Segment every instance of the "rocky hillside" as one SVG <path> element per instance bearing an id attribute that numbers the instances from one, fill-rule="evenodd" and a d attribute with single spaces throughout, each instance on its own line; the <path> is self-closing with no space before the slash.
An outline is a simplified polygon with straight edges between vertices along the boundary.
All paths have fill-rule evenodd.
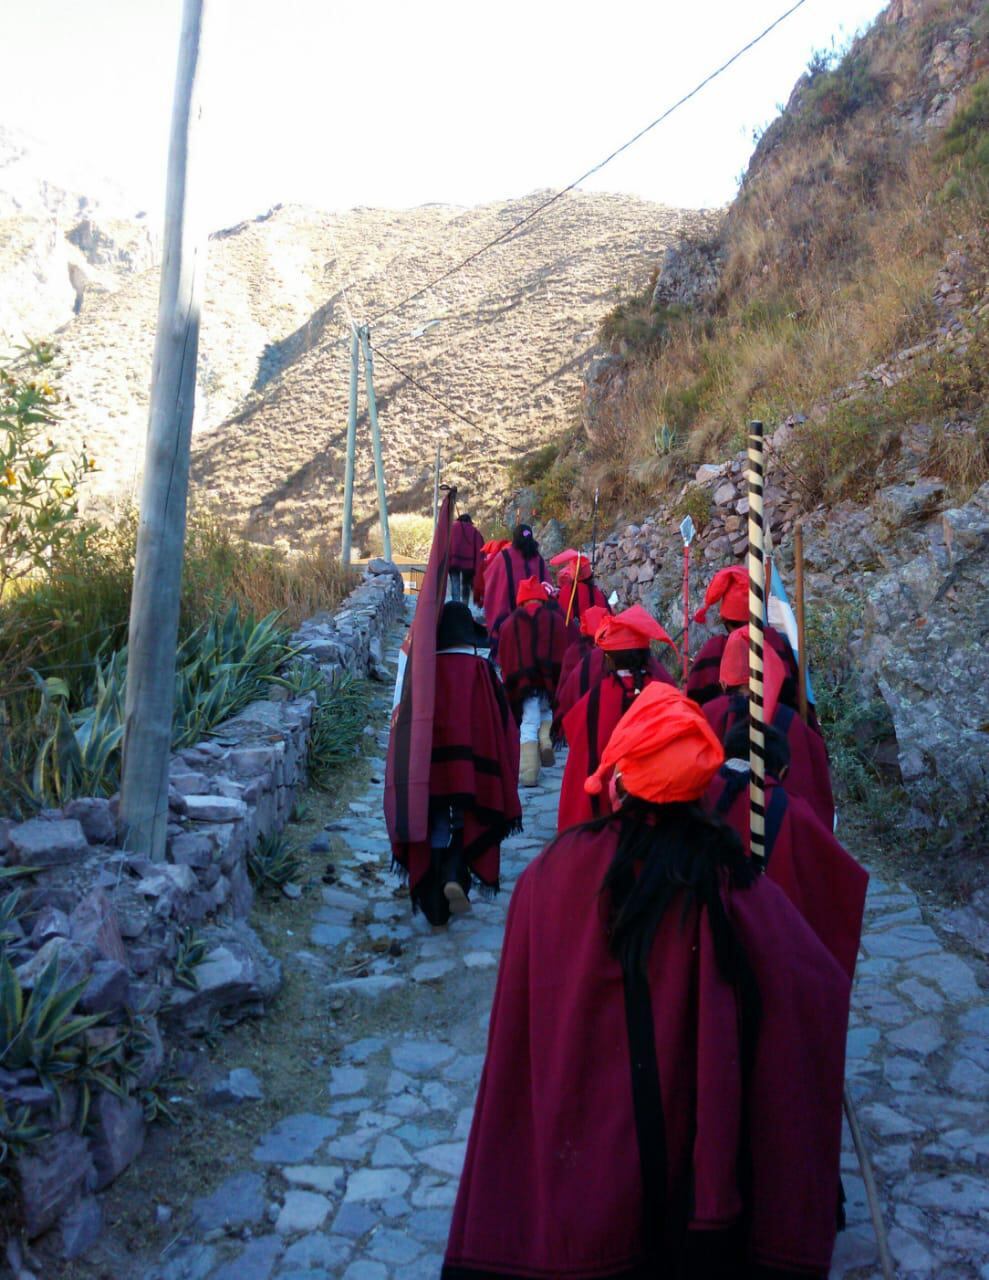
<path id="1" fill-rule="evenodd" d="M 64 160 L 33 140 L 0 126 L 0 350 L 9 349 L 30 339 L 46 337 L 81 312 L 109 298 L 129 278 L 156 265 L 159 240 L 146 215 L 130 209 L 123 194 L 108 184 L 73 173 Z"/>
<path id="2" fill-rule="evenodd" d="M 780 566 L 792 569 L 794 525 L 803 522 L 815 658 L 835 761 L 861 797 L 931 849 L 930 866 L 963 898 L 985 881 L 983 815 L 989 811 L 989 147 L 989 9 L 984 0 L 896 0 L 840 60 L 816 59 L 758 145 L 737 199 L 719 232 L 668 250 L 653 288 L 623 300 L 606 318 L 585 385 L 583 444 L 570 444 L 517 502 L 545 513 L 564 473 L 601 486 L 616 526 L 601 551 L 599 572 L 609 587 L 656 610 L 676 635 L 682 627 L 680 519 L 689 511 L 702 531 L 693 550 L 694 601 L 715 568 L 743 559 L 746 547 L 745 422 L 763 418 L 772 444 L 766 503 Z M 578 491 L 555 514 L 581 528 L 587 499 Z M 708 633 L 695 627 L 689 645 L 694 652 Z"/>
<path id="3" fill-rule="evenodd" d="M 358 209 L 339 215 L 286 206 L 212 236 L 200 353 L 200 383 L 194 445 L 194 483 L 258 541 L 298 542 L 337 531 L 340 513 L 349 374 L 348 307 L 359 322 L 386 310 L 519 220 L 542 196 L 537 193 L 523 199 L 468 209 L 437 205 L 402 211 Z M 705 234 L 717 221 L 703 212 L 674 210 L 622 196 L 573 193 L 513 239 L 374 328 L 373 343 L 477 428 L 476 432 L 379 360 L 376 379 L 390 494 L 397 510 L 429 510 L 435 443 L 443 445 L 444 480 L 459 483 L 480 509 L 494 509 L 506 462 L 557 435 L 573 417 L 600 316 L 620 291 L 641 287 L 664 249 L 685 235 Z M 111 221 L 97 202 L 39 178 L 44 158 L 3 136 L 0 207 L 5 219 L 0 256 L 0 324 L 10 335 L 58 333 L 66 364 L 65 445 L 86 441 L 100 468 L 92 481 L 95 493 L 132 494 L 142 462 L 158 285 L 152 241 L 142 220 Z M 375 503 L 365 412 L 361 425 L 355 501 L 358 520 L 371 516 Z"/>

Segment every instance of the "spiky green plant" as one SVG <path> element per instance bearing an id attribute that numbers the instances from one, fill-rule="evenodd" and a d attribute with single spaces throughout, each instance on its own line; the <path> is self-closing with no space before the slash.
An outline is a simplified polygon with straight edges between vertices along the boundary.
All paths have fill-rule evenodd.
<path id="1" fill-rule="evenodd" d="M 2 1095 L 0 1095 L 0 1194 L 7 1193 L 11 1184 L 4 1171 L 13 1159 L 47 1136 L 45 1129 L 31 1120 L 29 1108 L 23 1107 L 11 1112 Z"/>
<path id="2" fill-rule="evenodd" d="M 292 881 L 301 873 L 302 866 L 297 847 L 288 840 L 284 833 L 274 832 L 260 836 L 255 846 L 248 854 L 247 866 L 250 879 L 259 890 L 269 887 L 279 888 Z"/>
<path id="3" fill-rule="evenodd" d="M 313 688 L 317 698 L 310 734 L 308 764 L 310 778 L 313 784 L 324 789 L 330 786 L 338 768 L 358 754 L 364 728 L 368 722 L 370 696 L 367 683 L 350 676 L 345 676 L 330 688 L 323 679 Z"/>
<path id="4" fill-rule="evenodd" d="M 215 617 L 189 635 L 177 651 L 173 745 L 176 749 L 196 742 L 217 725 L 269 691 L 280 670 L 294 656 L 276 613 L 257 621 L 249 613 L 242 616 L 236 603 L 224 615 Z M 126 646 L 96 665 L 96 680 L 91 705 L 73 714 L 67 708 L 68 691 L 60 681 L 47 680 L 39 690 L 43 712 L 53 724 L 37 755 L 32 779 L 36 797 L 62 804 L 76 795 L 109 794 L 118 786 L 124 719 L 127 655 Z"/>
<path id="5" fill-rule="evenodd" d="M 199 937 L 191 926 L 186 926 L 178 936 L 176 957 L 174 967 L 175 980 L 177 984 L 191 990 L 198 990 L 198 980 L 195 970 L 205 957 L 207 949 L 206 943 Z"/>

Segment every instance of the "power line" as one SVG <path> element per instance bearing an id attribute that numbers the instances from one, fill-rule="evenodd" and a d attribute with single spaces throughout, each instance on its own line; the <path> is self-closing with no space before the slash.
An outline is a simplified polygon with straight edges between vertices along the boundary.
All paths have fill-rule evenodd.
<path id="1" fill-rule="evenodd" d="M 503 232 L 473 252 L 461 261 L 400 301 L 372 318 L 371 324 L 376 322 L 403 309 L 439 284 L 458 273 L 489 250 L 513 236 L 519 229 L 533 220 L 589 178 L 601 170 L 689 101 L 771 33 L 776 28 L 806 3 L 806 0 L 797 1 L 762 31 L 656 118 L 606 157 L 570 183 L 545 200 Z"/>
<path id="2" fill-rule="evenodd" d="M 480 426 L 462 413 L 455 409 L 434 393 L 409 372 L 395 363 L 375 345 L 369 344 L 373 353 L 420 391 L 445 409 L 451 414 L 476 430 L 483 430 Z"/>

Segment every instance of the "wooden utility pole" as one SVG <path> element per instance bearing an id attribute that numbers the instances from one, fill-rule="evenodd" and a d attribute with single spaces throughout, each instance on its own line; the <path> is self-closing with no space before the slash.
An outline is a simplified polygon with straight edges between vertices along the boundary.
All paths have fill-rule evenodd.
<path id="1" fill-rule="evenodd" d="M 373 366 L 369 331 L 366 326 L 360 329 L 360 339 L 364 358 L 365 374 L 377 490 L 379 516 L 382 538 L 383 557 L 387 561 L 391 561 L 391 545 L 388 521 L 387 502 L 380 433 L 375 393 L 373 383 Z"/>
<path id="2" fill-rule="evenodd" d="M 358 381 L 359 373 L 360 343 L 359 331 L 355 326 L 352 331 L 350 383 L 344 483 L 344 506 L 342 527 L 341 558 L 344 566 L 349 567 L 351 560 L 351 548 L 353 517 L 353 496 L 355 461 Z"/>
<path id="3" fill-rule="evenodd" d="M 120 811 L 126 846 L 149 854 L 155 861 L 164 859 L 168 811 L 168 767 L 172 735 L 175 669 L 200 316 L 207 246 L 204 224 L 194 213 L 190 192 L 194 170 L 194 134 L 199 115 L 198 69 L 205 0 L 184 0 L 168 159 L 164 243 L 134 584 L 131 603 Z"/>

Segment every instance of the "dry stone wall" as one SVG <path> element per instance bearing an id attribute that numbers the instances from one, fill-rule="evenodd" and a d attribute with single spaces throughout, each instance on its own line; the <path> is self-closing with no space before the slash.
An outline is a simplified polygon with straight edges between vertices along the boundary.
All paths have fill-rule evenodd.
<path id="1" fill-rule="evenodd" d="M 167 861 L 153 864 L 143 853 L 118 849 L 117 799 L 81 798 L 22 823 L 0 825 L 0 865 L 38 868 L 25 882 L 8 934 L 7 952 L 27 1000 L 50 961 L 57 958 L 59 987 L 83 984 L 78 1012 L 104 1015 L 92 1032 L 100 1043 L 116 1040 L 126 1025 L 129 1086 L 125 1097 L 96 1089 L 84 1134 L 79 1133 L 82 1093 L 71 1083 L 57 1096 L 43 1087 L 31 1065 L 15 1070 L 0 1065 L 0 1101 L 8 1117 L 23 1116 L 51 1133 L 43 1142 L 30 1144 L 16 1162 L 18 1213 L 30 1239 L 61 1223 L 65 1256 L 81 1254 L 100 1230 L 100 1209 L 92 1194 L 108 1185 L 140 1154 L 146 1130 L 142 1094 L 153 1086 L 164 1066 L 166 1040 L 210 1030 L 262 1010 L 281 986 L 280 968 L 247 922 L 253 899 L 246 859 L 260 836 L 280 830 L 289 818 L 298 789 L 305 783 L 307 748 L 315 695 L 292 697 L 279 688 L 219 726 L 209 738 L 173 755 L 170 768 Z M 402 578 L 394 567 L 378 561 L 338 611 L 305 622 L 292 643 L 332 683 L 343 674 L 381 676 L 384 635 L 404 611 Z M 196 964 L 190 965 L 189 943 L 194 937 Z"/>

